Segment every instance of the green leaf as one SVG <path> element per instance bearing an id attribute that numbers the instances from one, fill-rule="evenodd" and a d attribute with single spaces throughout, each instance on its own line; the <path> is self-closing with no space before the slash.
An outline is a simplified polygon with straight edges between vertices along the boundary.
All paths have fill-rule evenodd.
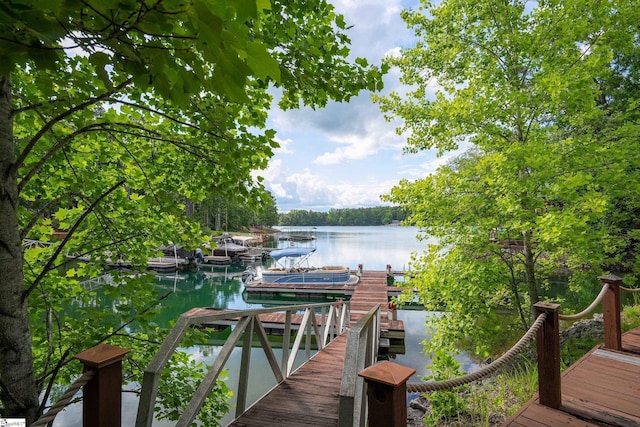
<path id="1" fill-rule="evenodd" d="M 105 85 L 106 89 L 112 89 L 113 85 L 109 77 L 108 73 L 106 69 L 106 65 L 110 63 L 111 59 L 106 53 L 100 52 L 92 53 L 89 58 L 90 62 L 96 66 L 96 72 L 98 77 Z"/>
<path id="2" fill-rule="evenodd" d="M 255 75 L 259 78 L 265 80 L 269 77 L 275 81 L 279 81 L 281 76 L 278 62 L 269 54 L 264 44 L 257 42 L 252 42 L 247 45 L 247 63 Z"/>

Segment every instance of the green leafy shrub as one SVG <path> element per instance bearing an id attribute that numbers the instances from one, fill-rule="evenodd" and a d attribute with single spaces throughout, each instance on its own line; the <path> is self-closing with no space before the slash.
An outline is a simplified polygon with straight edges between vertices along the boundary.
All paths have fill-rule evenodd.
<path id="1" fill-rule="evenodd" d="M 425 421 L 428 425 L 435 426 L 443 419 L 447 419 L 456 417 L 465 412 L 466 404 L 465 398 L 460 393 L 465 388 L 458 387 L 451 389 L 431 392 L 428 397 L 432 406 L 432 411 Z M 449 352 L 442 350 L 438 350 L 432 356 L 432 363 L 429 367 L 433 374 L 425 378 L 428 380 L 441 381 L 455 378 L 464 375 L 464 372 L 457 361 Z"/>

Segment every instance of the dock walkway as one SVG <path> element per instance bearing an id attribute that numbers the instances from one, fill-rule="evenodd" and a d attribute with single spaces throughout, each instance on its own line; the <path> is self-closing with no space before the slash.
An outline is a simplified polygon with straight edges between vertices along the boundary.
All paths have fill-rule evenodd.
<path id="1" fill-rule="evenodd" d="M 304 365 L 271 391 L 228 426 L 243 427 L 258 427 L 271 426 L 286 427 L 309 426 L 338 426 L 338 418 L 339 396 L 347 342 L 347 334 L 342 334 L 321 351 L 316 354 Z"/>
<path id="2" fill-rule="evenodd" d="M 623 352 L 596 348 L 582 358 L 563 373 L 561 382 L 562 404 L 558 410 L 540 405 L 538 397 L 535 397 L 502 425 L 506 427 L 579 426 L 583 427 L 598 426 L 640 426 L 640 328 L 626 333 L 622 336 Z"/>
<path id="3" fill-rule="evenodd" d="M 228 426 L 239 427 L 255 427 L 269 425 L 283 427 L 306 426 L 338 426 L 339 397 L 347 343 L 347 334 L 344 333 L 315 355 L 304 365 L 276 387 Z M 381 304 L 381 329 L 402 326 L 401 321 L 389 320 L 386 271 L 364 271 L 350 301 L 351 321 L 352 325 L 377 304 Z"/>

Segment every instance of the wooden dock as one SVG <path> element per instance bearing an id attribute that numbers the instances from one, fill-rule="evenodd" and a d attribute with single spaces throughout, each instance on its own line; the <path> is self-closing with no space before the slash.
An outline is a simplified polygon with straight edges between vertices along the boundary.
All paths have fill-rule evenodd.
<path id="1" fill-rule="evenodd" d="M 342 334 L 283 382 L 276 387 L 239 417 L 227 426 L 240 427 L 253 427 L 276 426 L 281 427 L 316 426 L 338 426 L 339 393 L 346 349 L 347 335 Z"/>
<path id="2" fill-rule="evenodd" d="M 346 351 L 347 334 L 343 334 L 324 349 L 316 354 L 304 365 L 255 404 L 228 426 L 260 427 L 268 425 L 276 425 L 280 427 L 317 426 L 338 426 L 339 395 Z M 405 329 L 402 322 L 389 318 L 386 271 L 363 271 L 360 282 L 355 288 L 350 303 L 352 325 L 377 304 L 381 304 L 381 332 L 392 327 Z"/>
<path id="3" fill-rule="evenodd" d="M 506 427 L 583 426 L 640 426 L 640 328 L 622 335 L 623 352 L 596 348 L 582 358 L 563 373 L 561 382 L 562 404 L 559 409 L 553 409 L 539 404 L 537 395 L 502 425 Z"/>
<path id="4" fill-rule="evenodd" d="M 381 331 L 380 335 L 383 344 L 390 345 L 387 340 L 404 340 L 404 323 L 400 320 L 396 320 L 394 311 L 389 309 L 388 299 L 389 289 L 390 288 L 387 284 L 387 273 L 384 271 L 365 271 L 363 274 L 359 285 L 355 287 L 354 292 L 350 300 L 351 324 L 354 324 L 376 304 L 381 303 L 381 312 L 380 327 Z M 402 342 L 402 348 L 404 348 L 404 342 Z"/>

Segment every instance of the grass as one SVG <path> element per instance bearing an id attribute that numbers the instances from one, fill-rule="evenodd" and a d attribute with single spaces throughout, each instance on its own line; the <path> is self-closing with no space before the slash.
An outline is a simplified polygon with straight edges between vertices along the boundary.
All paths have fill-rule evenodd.
<path id="1" fill-rule="evenodd" d="M 534 363 L 512 369 L 508 372 L 498 374 L 491 378 L 470 386 L 459 394 L 463 404 L 458 413 L 445 419 L 434 420 L 427 415 L 424 419 L 424 425 L 447 427 L 493 427 L 501 425 L 508 417 L 514 413 L 531 398 L 537 389 L 537 371 Z M 429 395 L 421 402 L 424 406 L 429 407 Z M 421 424 L 412 424 L 416 426 Z"/>

